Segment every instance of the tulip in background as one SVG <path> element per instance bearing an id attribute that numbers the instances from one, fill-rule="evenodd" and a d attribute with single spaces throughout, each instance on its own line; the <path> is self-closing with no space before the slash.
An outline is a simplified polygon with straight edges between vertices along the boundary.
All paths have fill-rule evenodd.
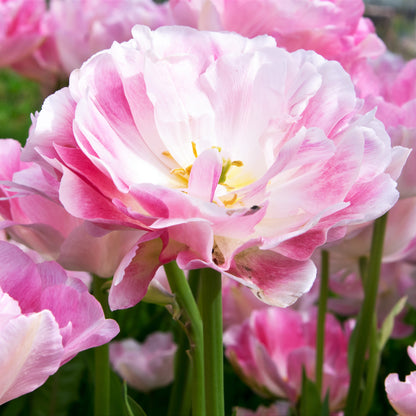
<path id="1" fill-rule="evenodd" d="M 26 245 L 39 253 L 47 260 L 57 260 L 63 267 L 74 270 L 82 270 L 104 277 L 109 277 L 113 275 L 121 259 L 140 236 L 140 232 L 125 230 L 97 233 L 94 227 L 79 219 L 72 216 L 62 207 L 57 198 L 59 184 L 52 175 L 35 164 L 25 163 L 20 160 L 21 146 L 17 141 L 9 139 L 0 140 L 0 214 L 3 220 L 0 224 L 0 228 L 4 228 L 13 239 Z M 27 192 L 29 186 L 32 192 Z M 10 185 L 13 180 L 12 191 Z"/>
<path id="2" fill-rule="evenodd" d="M 0 261 L 2 266 L 0 270 L 0 349 L 1 353 L 0 366 L 0 404 L 34 390 L 46 381 L 47 377 L 55 373 L 59 367 L 71 359 L 80 351 L 107 343 L 120 332 L 117 323 L 110 319 L 106 319 L 98 302 L 88 291 L 87 287 L 77 279 L 68 277 L 58 264 L 51 262 L 36 264 L 16 246 L 4 241 L 0 241 Z"/>
<path id="3" fill-rule="evenodd" d="M 174 357 L 177 348 L 172 338 L 172 334 L 159 332 L 149 335 L 143 343 L 139 343 L 133 339 L 125 339 L 121 341 L 115 341 L 110 344 L 110 360 L 114 369 L 126 382 L 137 390 L 145 392 L 168 385 L 173 381 L 174 375 Z"/>
<path id="4" fill-rule="evenodd" d="M 416 409 L 415 405 L 416 395 L 416 372 L 413 372 L 407 376 L 404 382 L 399 381 L 398 374 L 389 374 L 385 381 L 385 386 L 388 398 L 390 403 L 400 416 L 411 416 L 416 415 Z M 412 361 L 416 364 L 416 345 L 407 347 L 408 354 Z"/>
<path id="5" fill-rule="evenodd" d="M 249 318 L 241 324 L 232 326 L 224 333 L 225 354 L 245 382 L 251 386 L 256 392 L 262 396 L 270 398 L 285 398 L 296 404 L 300 396 L 302 385 L 302 374 L 303 368 L 309 378 L 315 380 L 316 338 L 316 311 L 312 309 L 305 313 L 300 312 L 290 309 L 270 308 L 253 311 Z M 349 382 L 349 373 L 347 361 L 348 334 L 334 317 L 328 314 L 326 318 L 324 362 L 323 369 L 323 396 L 329 391 L 329 407 L 332 412 L 342 409 L 345 403 Z"/>
<path id="6" fill-rule="evenodd" d="M 0 4 L 0 66 L 7 66 L 15 63 L 22 59 L 31 53 L 40 45 L 43 40 L 44 34 L 42 23 L 43 17 L 46 11 L 46 3 L 42 1 L 22 0 L 3 0 Z"/>

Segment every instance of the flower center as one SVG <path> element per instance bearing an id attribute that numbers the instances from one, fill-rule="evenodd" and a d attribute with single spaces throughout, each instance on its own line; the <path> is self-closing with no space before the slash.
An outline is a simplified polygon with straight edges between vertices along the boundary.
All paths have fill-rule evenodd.
<path id="1" fill-rule="evenodd" d="M 219 192 L 218 199 L 224 206 L 229 207 L 237 202 L 238 198 L 237 192 L 232 193 L 235 189 L 240 188 L 239 184 L 233 183 L 236 181 L 229 180 L 233 173 L 234 168 L 239 168 L 243 167 L 243 162 L 240 160 L 232 160 L 228 158 L 222 158 L 222 167 L 220 176 L 218 180 L 218 185 L 221 185 L 222 192 Z M 185 193 L 189 182 L 189 178 L 193 167 L 193 163 L 185 168 L 182 167 L 170 169 L 170 173 L 180 183 L 180 187 Z M 191 141 L 192 151 L 195 158 L 198 158 L 198 154 L 195 142 Z M 175 160 L 169 152 L 165 150 L 162 154 L 166 157 Z M 217 149 L 220 154 L 221 152 L 221 148 L 216 146 L 212 146 L 213 149 Z M 219 203 L 214 201 L 212 202 Z"/>

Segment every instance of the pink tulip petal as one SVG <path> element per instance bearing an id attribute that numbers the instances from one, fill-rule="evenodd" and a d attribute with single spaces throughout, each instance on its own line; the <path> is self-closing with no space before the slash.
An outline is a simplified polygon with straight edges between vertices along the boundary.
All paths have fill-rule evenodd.
<path id="1" fill-rule="evenodd" d="M 254 248 L 242 252 L 236 255 L 230 268 L 230 273 L 242 277 L 258 298 L 267 303 L 273 305 L 283 307 L 290 305 L 302 294 L 308 291 L 311 287 L 316 275 L 316 269 L 314 265 L 311 261 L 295 261 L 269 250 L 261 250 Z M 292 277 L 296 275 L 296 279 Z"/>
<path id="2" fill-rule="evenodd" d="M 188 188 L 188 192 L 190 196 L 201 199 L 205 201 L 212 202 L 217 185 L 221 175 L 222 167 L 222 162 L 219 153 L 217 149 L 208 149 L 196 158 L 189 177 Z"/>
<path id="3" fill-rule="evenodd" d="M 20 316 L 13 319 L 2 329 L 0 337 L 0 371 L 2 375 L 0 386 L 0 404 L 32 391 L 44 383 L 49 376 L 57 371 L 61 363 L 63 352 L 62 340 L 58 326 L 51 312 L 46 310 L 41 312 L 27 316 Z"/>
<path id="4" fill-rule="evenodd" d="M 109 304 L 112 310 L 127 308 L 133 306 L 141 300 L 146 293 L 149 284 L 160 265 L 159 258 L 163 245 L 161 239 L 157 238 L 149 241 L 140 242 L 131 249 L 123 259 L 115 273 L 113 283 L 109 293 Z"/>

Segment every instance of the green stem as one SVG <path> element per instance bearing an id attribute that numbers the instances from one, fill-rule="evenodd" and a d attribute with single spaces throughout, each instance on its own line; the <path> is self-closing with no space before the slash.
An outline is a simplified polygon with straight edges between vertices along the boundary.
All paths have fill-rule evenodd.
<path id="1" fill-rule="evenodd" d="M 190 348 L 186 333 L 180 327 L 180 331 L 178 335 L 178 347 L 175 358 L 175 362 L 174 373 L 175 373 L 174 382 L 170 395 L 169 403 L 168 416 L 188 416 L 190 412 L 192 393 L 192 372 L 190 358 L 188 354 L 189 346 Z M 198 297 L 199 285 L 199 270 L 191 270 L 188 275 L 188 283 L 195 299 Z"/>
<path id="2" fill-rule="evenodd" d="M 316 350 L 316 384 L 319 395 L 321 397 L 323 377 L 323 369 L 325 337 L 325 322 L 327 306 L 329 275 L 329 254 L 326 250 L 322 250 L 321 255 L 321 273 L 320 292 L 318 310 Z"/>
<path id="3" fill-rule="evenodd" d="M 94 416 L 110 416 L 110 374 L 109 351 L 109 344 L 106 344 L 94 349 L 95 374 L 94 375 Z M 106 281 L 100 277 L 94 276 L 93 281 L 93 294 L 102 306 L 105 316 L 109 317 L 110 312 L 108 304 L 108 296 L 106 290 L 103 289 L 103 285 L 106 285 Z"/>
<path id="4" fill-rule="evenodd" d="M 364 416 L 367 415 L 371 407 L 372 401 L 374 395 L 375 387 L 377 379 L 377 375 L 379 370 L 381 358 L 381 351 L 378 345 L 378 339 L 377 322 L 376 315 L 374 313 L 370 331 L 371 333 L 370 337 L 369 356 L 367 367 L 366 382 L 360 407 L 360 416 Z"/>
<path id="5" fill-rule="evenodd" d="M 210 416 L 224 416 L 224 385 L 223 362 L 223 346 L 222 337 L 223 333 L 222 316 L 221 274 L 214 270 L 207 268 L 201 270 L 201 290 L 200 303 L 203 322 L 204 334 L 205 377 L 206 395 L 206 413 Z"/>
<path id="6" fill-rule="evenodd" d="M 190 361 L 187 351 L 189 348 L 189 343 L 185 332 L 181 328 L 178 339 L 178 348 L 175 356 L 174 375 L 174 383 L 171 390 L 169 402 L 169 406 L 167 416 L 188 416 L 190 411 L 191 399 L 192 375 Z"/>
<path id="7" fill-rule="evenodd" d="M 371 326 L 375 310 L 381 264 L 382 258 L 384 237 L 387 219 L 387 213 L 374 222 L 372 242 L 368 266 L 366 273 L 367 275 L 364 284 L 364 291 L 365 295 L 360 313 L 358 317 L 356 326 L 355 347 L 353 351 L 352 367 L 350 384 L 345 411 L 345 416 L 357 416 L 359 407 L 360 389 L 362 385 L 362 380 L 365 360 L 369 336 L 368 328 Z"/>
<path id="8" fill-rule="evenodd" d="M 195 416 L 205 416 L 204 354 L 203 335 L 203 327 L 201 317 L 196 303 L 190 288 L 183 272 L 174 261 L 164 266 L 170 287 L 173 293 L 177 296 L 177 300 L 180 306 L 183 310 L 190 325 L 188 332 L 189 340 L 191 346 L 192 364 L 192 414 Z"/>

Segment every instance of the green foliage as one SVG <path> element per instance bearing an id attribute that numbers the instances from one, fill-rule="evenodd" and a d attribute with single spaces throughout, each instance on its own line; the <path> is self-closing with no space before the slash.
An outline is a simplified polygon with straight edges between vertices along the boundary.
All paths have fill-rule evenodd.
<path id="1" fill-rule="evenodd" d="M 12 138 L 18 140 L 23 144 L 27 138 L 29 126 L 31 125 L 30 114 L 40 109 L 42 100 L 40 89 L 39 85 L 35 82 L 24 78 L 9 70 L 2 69 L 0 72 L 0 138 Z"/>
<path id="2" fill-rule="evenodd" d="M 322 402 L 316 383 L 312 381 L 306 376 L 306 373 L 303 369 L 302 378 L 302 393 L 299 400 L 298 407 L 299 410 L 298 413 L 299 416 L 330 416 L 329 407 L 329 398 L 327 393 L 323 402 Z"/>
<path id="3" fill-rule="evenodd" d="M 52 376 L 38 389 L 31 393 L 14 400 L 6 404 L 0 408 L 0 416 L 18 416 L 22 415 L 35 416 L 72 416 L 71 408 L 80 401 L 82 393 L 81 386 L 83 377 L 85 377 L 87 370 L 86 362 L 84 360 L 86 353 L 81 353 L 68 363 L 61 367 L 57 373 Z"/>

